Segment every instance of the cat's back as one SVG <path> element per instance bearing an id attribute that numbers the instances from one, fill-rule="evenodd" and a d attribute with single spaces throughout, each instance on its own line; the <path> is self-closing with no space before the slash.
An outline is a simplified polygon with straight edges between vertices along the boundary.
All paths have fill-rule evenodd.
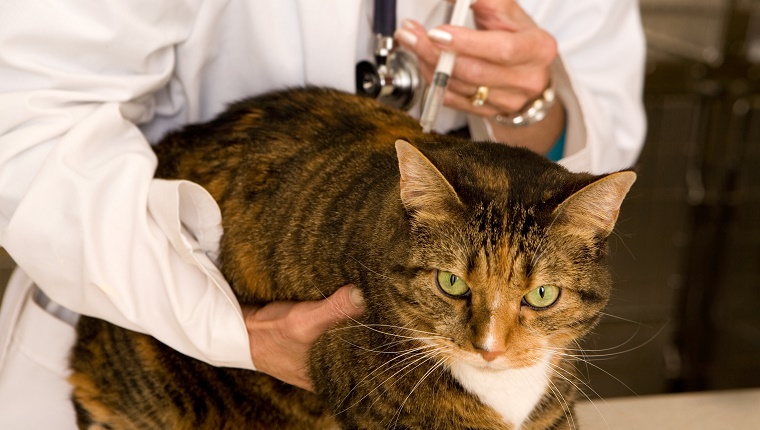
<path id="1" fill-rule="evenodd" d="M 244 177 L 249 193 L 262 195 L 273 188 L 296 186 L 332 175 L 332 183 L 369 175 L 396 176 L 397 172 L 394 144 L 398 138 L 414 141 L 430 140 L 424 137 L 416 120 L 404 113 L 381 104 L 375 100 L 320 87 L 308 87 L 277 91 L 245 99 L 232 104 L 218 117 L 206 123 L 189 125 L 168 135 L 154 147 L 159 160 L 156 178 L 190 179 L 207 189 L 218 202 L 224 200 L 234 177 Z"/>
<path id="2" fill-rule="evenodd" d="M 314 169 L 315 163 L 322 163 L 321 170 L 345 161 L 375 157 L 385 158 L 389 167 L 394 165 L 394 141 L 399 138 L 418 141 L 421 134 L 417 121 L 404 113 L 385 106 L 373 99 L 352 95 L 331 89 L 316 87 L 305 87 L 273 92 L 245 99 L 232 104 L 218 117 L 206 123 L 189 125 L 168 135 L 154 148 L 159 158 L 159 166 L 155 176 L 162 178 L 187 178 L 200 183 L 215 195 L 214 186 L 204 182 L 204 178 L 242 166 L 249 170 L 259 170 L 270 179 L 285 171 L 290 175 L 299 170 Z"/>

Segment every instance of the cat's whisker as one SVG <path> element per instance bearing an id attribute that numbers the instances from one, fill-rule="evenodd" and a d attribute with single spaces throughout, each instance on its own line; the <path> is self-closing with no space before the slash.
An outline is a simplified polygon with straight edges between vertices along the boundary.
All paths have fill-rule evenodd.
<path id="1" fill-rule="evenodd" d="M 393 419 L 394 423 L 393 428 L 395 428 L 397 424 L 404 406 L 408 400 L 414 392 L 422 383 L 426 379 L 434 372 L 446 364 L 444 358 L 439 358 L 434 366 L 431 367 L 420 379 L 410 391 L 406 398 L 402 402 L 396 413 Z"/>
<path id="2" fill-rule="evenodd" d="M 570 402 L 565 397 L 560 390 L 547 374 L 542 382 L 542 383 L 546 383 L 552 390 L 561 406 L 564 414 L 568 421 L 568 425 L 573 429 L 578 429 L 571 409 Z M 551 360 L 552 359 L 542 358 L 538 361 L 545 363 L 552 372 L 556 373 L 556 368 L 562 368 L 559 366 L 554 364 Z M 576 389 L 582 392 L 576 385 Z"/>
<path id="3" fill-rule="evenodd" d="M 435 338 L 433 337 L 429 338 L 421 337 L 422 338 L 410 339 L 405 339 L 387 343 L 381 346 L 384 348 L 387 348 L 393 346 L 401 345 L 408 342 L 412 342 L 416 340 L 420 341 L 421 343 L 425 343 L 426 345 L 433 346 L 424 341 L 431 340 L 438 340 L 442 338 Z M 394 353 L 391 351 L 385 350 L 384 353 Z"/>
<path id="4" fill-rule="evenodd" d="M 580 379 L 572 372 L 556 364 L 552 363 L 547 363 L 555 374 L 574 386 L 587 400 L 592 401 L 592 400 L 585 392 L 581 387 L 574 382 L 569 378 L 574 378 L 579 383 L 590 390 L 593 394 L 600 398 L 602 398 L 587 382 Z"/>
<path id="5" fill-rule="evenodd" d="M 540 349 L 536 349 L 545 352 L 551 352 L 556 355 L 563 358 L 569 359 L 586 364 L 590 364 L 590 359 L 583 354 L 573 354 L 560 351 L 562 350 Z M 611 359 L 615 357 L 608 358 L 604 358 L 598 360 L 601 360 Z"/>
<path id="6" fill-rule="evenodd" d="M 556 376 L 570 384 L 584 397 L 589 401 L 599 414 L 604 422 L 606 427 L 609 428 L 609 425 L 601 411 L 591 397 L 571 378 L 575 378 L 575 375 L 567 369 L 563 369 L 562 367 L 547 360 L 541 359 L 541 361 L 547 364 L 555 376 Z M 606 400 L 599 395 L 589 384 L 576 378 L 577 382 L 588 388 L 596 396 L 606 403 Z"/>
<path id="7" fill-rule="evenodd" d="M 383 373 L 396 366 L 403 366 L 378 384 L 363 396 L 352 404 L 335 414 L 337 415 L 357 405 L 370 395 L 382 387 L 390 380 L 405 371 L 409 372 L 424 364 L 425 360 L 434 357 L 433 353 L 446 350 L 446 346 L 426 345 L 426 346 L 400 353 L 395 357 L 387 361 L 370 372 L 349 392 L 341 403 L 347 399 L 349 395 L 370 377 L 375 378 L 377 372 Z M 398 363 L 393 362 L 398 360 Z"/>
<path id="8" fill-rule="evenodd" d="M 597 360 L 603 358 L 614 357 L 618 355 L 625 354 L 634 351 L 643 347 L 650 343 L 660 335 L 668 324 L 667 321 L 657 332 L 648 339 L 642 343 L 633 347 L 624 350 L 611 352 L 604 354 L 587 354 L 589 351 L 594 352 L 603 352 L 610 351 L 623 346 L 632 341 L 638 333 L 638 329 L 631 337 L 624 342 L 616 346 L 608 348 L 594 349 L 579 348 L 577 349 L 563 349 L 569 351 L 578 351 L 583 353 L 584 357 Z"/>
<path id="9" fill-rule="evenodd" d="M 351 342 L 342 337 L 339 337 L 342 341 L 364 352 L 371 353 L 377 353 L 382 354 L 395 355 L 422 350 L 435 347 L 437 345 L 423 344 L 419 346 L 402 351 L 384 349 L 380 349 L 370 348 L 364 347 Z M 405 340 L 392 342 L 382 345 L 381 348 L 386 348 L 391 346 L 395 346 L 405 342 L 411 342 L 418 339 L 407 339 Z"/>
<path id="10" fill-rule="evenodd" d="M 429 335 L 433 338 L 445 339 L 452 340 L 449 338 L 433 332 L 430 332 L 401 326 L 384 324 L 370 324 L 362 323 L 357 321 L 356 325 L 347 326 L 339 327 L 331 329 L 335 331 L 352 329 L 357 328 L 368 328 L 373 329 L 377 327 L 397 329 Z M 373 330 L 383 334 L 400 337 L 414 338 L 411 336 L 405 336 L 395 333 L 387 331 Z"/>
<path id="11" fill-rule="evenodd" d="M 406 361 L 415 360 L 410 363 L 406 365 L 394 373 L 388 378 L 380 383 L 376 389 L 383 385 L 390 379 L 396 376 L 400 373 L 407 369 L 411 366 L 417 363 L 423 364 L 425 360 L 431 358 L 435 358 L 432 354 L 428 353 L 432 351 L 437 352 L 442 351 L 447 349 L 447 347 L 432 347 L 425 351 L 425 350 L 417 352 L 410 357 L 406 357 L 406 359 L 402 360 L 396 364 L 400 364 Z M 409 371 L 413 370 L 417 367 L 410 369 Z"/>
<path id="12" fill-rule="evenodd" d="M 584 360 L 578 356 L 574 356 L 567 354 L 564 356 L 580 361 L 582 361 L 588 365 L 593 367 L 596 369 L 601 371 L 607 375 L 615 380 L 622 385 L 634 395 L 638 397 L 639 395 L 631 388 L 621 380 L 609 372 L 597 365 L 588 360 Z M 563 353 L 554 351 L 554 353 L 562 355 Z M 585 382 L 584 385 L 589 386 Z M 540 348 L 537 350 L 541 350 Z"/>
<path id="13" fill-rule="evenodd" d="M 364 323 L 347 314 L 330 300 L 330 297 L 325 295 L 318 286 L 314 285 L 317 290 L 330 304 L 341 312 L 351 322 L 355 323 L 355 325 L 346 326 L 334 328 L 331 330 L 344 330 L 358 328 L 366 328 L 379 333 L 391 336 L 412 339 L 417 339 L 413 336 L 405 336 L 394 332 L 377 329 L 376 327 L 395 329 L 399 329 L 405 331 L 420 333 L 434 336 L 429 339 L 441 339 L 452 340 L 451 338 L 440 335 L 436 333 L 400 326 L 385 324 L 370 324 Z M 363 264 L 360 261 L 359 264 Z"/>
<path id="14" fill-rule="evenodd" d="M 368 379 L 374 376 L 376 372 L 384 372 L 388 368 L 385 366 L 392 366 L 394 361 L 401 359 L 400 364 L 409 359 L 410 359 L 409 355 L 413 358 L 420 355 L 425 355 L 418 352 L 414 353 L 411 351 L 407 351 L 399 354 L 397 356 L 385 362 L 383 366 L 378 366 L 366 375 L 350 390 L 339 404 L 338 406 L 342 405 L 357 388 Z M 335 414 L 336 415 L 342 413 L 361 402 L 365 398 L 375 390 L 372 390 L 353 404 Z"/>
<path id="15" fill-rule="evenodd" d="M 615 359 L 618 353 L 608 354 L 600 354 L 599 356 L 589 355 L 584 354 L 580 352 L 576 354 L 566 352 L 556 351 L 557 354 L 562 356 L 562 357 L 574 359 L 585 362 L 596 361 L 601 361 L 610 360 Z"/>
<path id="16" fill-rule="evenodd" d="M 429 339 L 427 338 L 421 338 L 419 339 L 410 339 L 400 340 L 392 342 L 387 343 L 381 346 L 383 349 L 376 351 L 378 352 L 386 354 L 394 354 L 398 352 L 387 349 L 388 348 L 393 347 L 417 340 L 423 341 Z"/>
<path id="17" fill-rule="evenodd" d="M 541 376 L 535 375 L 531 375 L 531 379 L 527 380 L 528 375 L 522 375 L 522 378 L 532 385 L 545 385 L 554 395 L 562 409 L 564 414 L 571 429 L 577 429 L 570 405 L 570 403 L 565 397 L 562 392 L 552 379 L 549 374 Z M 550 359 L 540 358 L 536 361 L 540 363 L 545 363 L 551 372 L 556 373 L 555 366 Z M 579 391 L 582 391 L 577 387 L 575 388 Z M 550 354 L 555 355 L 551 351 Z"/>
<path id="18" fill-rule="evenodd" d="M 548 381 L 548 387 L 552 392 L 562 408 L 565 416 L 571 429 L 577 429 L 569 404 L 562 394 L 559 390 L 555 383 L 550 379 Z"/>
<path id="19" fill-rule="evenodd" d="M 382 366 L 378 366 L 370 372 L 363 378 L 348 392 L 344 398 L 339 404 L 339 406 L 343 404 L 348 397 L 363 383 L 368 379 L 374 377 L 375 373 L 379 372 L 383 372 L 387 369 Z M 410 358 L 404 356 L 412 354 L 412 357 L 419 355 L 420 354 L 413 354 L 408 351 L 406 353 L 400 354 L 392 359 L 385 363 L 385 365 L 392 365 L 393 361 L 400 359 L 400 364 Z M 338 414 L 343 412 L 348 409 L 349 409 L 355 405 L 351 405 L 344 410 L 338 413 Z M 366 395 L 360 399 L 355 403 L 357 404 L 367 396 Z"/>
<path id="20" fill-rule="evenodd" d="M 405 336 L 378 330 L 373 330 L 373 331 L 392 337 L 401 338 L 393 342 L 386 343 L 382 345 L 382 348 L 387 348 L 409 342 L 411 343 L 418 342 L 427 345 L 426 341 L 441 340 L 447 340 L 451 341 L 451 339 L 444 336 L 437 335 L 431 336 Z M 396 354 L 398 351 L 383 349 L 371 349 L 359 346 L 347 341 L 343 336 L 338 336 L 341 340 L 369 353 Z M 336 330 L 346 329 L 347 327 L 335 329 Z M 362 325 L 361 327 L 369 328 L 371 327 Z M 355 328 L 359 326 L 355 326 L 350 328 Z M 403 328 L 402 326 L 397 328 Z"/>
<path id="21" fill-rule="evenodd" d="M 652 327 L 641 322 L 629 319 L 615 315 L 601 311 L 599 313 L 604 316 L 613 318 L 641 326 L 648 328 Z"/>
<path id="22" fill-rule="evenodd" d="M 628 252 L 629 257 L 634 258 L 632 259 L 636 260 L 636 257 L 632 250 L 628 247 L 624 236 L 620 231 L 621 230 L 616 228 L 612 231 L 612 235 L 616 236 L 618 238 L 617 242 L 623 245 L 623 246 Z M 617 224 L 618 226 L 623 221 L 619 220 L 618 219 Z"/>
<path id="23" fill-rule="evenodd" d="M 569 351 L 576 352 L 580 352 L 585 357 L 594 357 L 587 354 L 590 352 L 604 352 L 613 351 L 624 346 L 630 342 L 636 337 L 639 332 L 638 328 L 629 338 L 617 345 L 611 347 L 595 349 L 587 348 L 582 347 L 577 340 L 573 341 L 578 348 L 558 347 L 542 347 L 546 350 L 558 351 L 565 352 Z M 621 351 L 619 352 L 612 353 L 608 355 L 615 355 L 619 353 L 628 352 L 626 351 Z M 637 346 L 636 348 L 641 347 Z"/>
<path id="24" fill-rule="evenodd" d="M 325 300 L 334 308 L 338 310 L 346 319 L 352 322 L 356 323 L 357 326 L 364 326 L 365 324 L 348 314 L 341 308 L 334 304 L 329 295 L 328 297 L 312 280 L 311 284 L 319 293 L 323 298 Z"/>
<path id="25" fill-rule="evenodd" d="M 387 354 L 397 354 L 398 351 L 387 348 L 408 343 L 412 343 L 419 342 L 424 344 L 426 340 L 437 340 L 440 338 L 428 338 L 424 337 L 416 338 L 408 338 L 391 342 L 389 342 L 379 346 L 378 348 L 369 348 L 357 345 L 347 340 L 343 336 L 338 336 L 341 340 L 353 346 L 366 352 L 374 353 Z"/>
<path id="26" fill-rule="evenodd" d="M 389 276 L 381 273 L 374 270 L 367 266 L 361 261 L 350 255 L 347 256 L 350 258 L 360 265 L 368 271 L 384 279 L 391 281 L 394 280 Z"/>
<path id="27" fill-rule="evenodd" d="M 413 371 L 424 364 L 428 357 L 424 354 L 419 354 L 418 356 L 412 357 L 408 357 L 396 364 L 400 364 L 410 360 L 410 362 L 400 369 L 378 384 L 371 390 L 349 407 L 347 409 L 355 406 L 370 395 L 381 388 L 387 391 L 386 386 L 387 382 L 403 372 L 400 379 L 403 379 L 408 373 Z M 373 402 L 373 404 L 381 398 L 377 397 Z"/>
<path id="28" fill-rule="evenodd" d="M 577 348 L 577 352 L 582 356 L 576 360 L 571 361 L 573 366 L 580 375 L 586 375 L 586 380 L 590 380 L 589 358 L 586 350 L 584 350 L 579 341 L 579 339 L 574 339 L 573 342 Z M 585 374 L 579 370 L 575 363 L 581 362 L 585 369 Z M 624 345 L 627 341 L 621 344 Z"/>

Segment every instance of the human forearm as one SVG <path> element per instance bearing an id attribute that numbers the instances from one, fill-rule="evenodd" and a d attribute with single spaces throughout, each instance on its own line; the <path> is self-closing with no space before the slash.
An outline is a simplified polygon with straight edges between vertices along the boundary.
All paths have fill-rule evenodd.
<path id="1" fill-rule="evenodd" d="M 190 30 L 191 18 L 181 0 L 145 11 L 144 5 L 99 3 L 64 8 L 44 0 L 25 2 L 5 1 L 0 16 L 0 142 L 0 242 L 19 264 L 53 299 L 74 310 L 97 316 L 128 328 L 149 333 L 182 352 L 216 364 L 252 367 L 242 315 L 227 285 L 204 251 L 212 251 L 220 233 L 218 208 L 206 193 L 193 184 L 153 180 L 156 159 L 137 125 L 153 116 L 153 95 L 170 81 L 174 66 L 173 46 Z M 120 21 L 118 26 L 105 25 L 116 15 Z M 162 19 L 159 27 L 150 19 Z"/>

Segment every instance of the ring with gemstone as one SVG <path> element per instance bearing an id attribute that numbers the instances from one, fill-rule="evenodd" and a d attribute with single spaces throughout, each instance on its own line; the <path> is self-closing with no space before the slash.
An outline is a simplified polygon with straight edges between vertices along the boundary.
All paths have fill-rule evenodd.
<path id="1" fill-rule="evenodd" d="M 489 93 L 489 88 L 486 86 L 479 86 L 476 91 L 476 92 L 472 98 L 472 105 L 475 107 L 480 107 L 484 105 L 488 97 Z"/>

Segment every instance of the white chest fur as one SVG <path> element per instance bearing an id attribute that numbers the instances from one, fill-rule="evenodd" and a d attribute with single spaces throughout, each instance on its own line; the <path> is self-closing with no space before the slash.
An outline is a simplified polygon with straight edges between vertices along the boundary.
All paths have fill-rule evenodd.
<path id="1" fill-rule="evenodd" d="M 532 367 L 499 371 L 475 367 L 464 363 L 455 363 L 450 366 L 451 373 L 467 390 L 479 397 L 482 402 L 491 407 L 503 416 L 504 420 L 519 430 L 522 424 L 547 390 L 549 377 L 549 360 L 546 359 L 540 363 Z"/>

